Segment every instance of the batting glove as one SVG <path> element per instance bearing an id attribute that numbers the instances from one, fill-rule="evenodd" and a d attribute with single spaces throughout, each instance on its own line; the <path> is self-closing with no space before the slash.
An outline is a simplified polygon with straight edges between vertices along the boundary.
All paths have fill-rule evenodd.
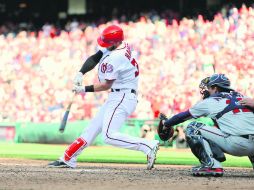
<path id="1" fill-rule="evenodd" d="M 78 94 L 79 93 L 85 93 L 86 91 L 85 90 L 85 86 L 74 85 L 74 86 L 72 90 L 74 92 Z"/>
<path id="2" fill-rule="evenodd" d="M 83 78 L 83 74 L 80 72 L 78 72 L 75 77 L 73 81 L 73 84 L 77 86 L 82 86 Z"/>

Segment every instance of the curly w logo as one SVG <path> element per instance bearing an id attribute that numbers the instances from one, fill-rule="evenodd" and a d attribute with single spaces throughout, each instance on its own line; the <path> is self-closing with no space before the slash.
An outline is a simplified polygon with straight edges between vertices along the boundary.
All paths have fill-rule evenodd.
<path id="1" fill-rule="evenodd" d="M 101 72 L 104 73 L 105 73 L 107 69 L 107 64 L 109 63 L 103 63 L 101 66 Z"/>

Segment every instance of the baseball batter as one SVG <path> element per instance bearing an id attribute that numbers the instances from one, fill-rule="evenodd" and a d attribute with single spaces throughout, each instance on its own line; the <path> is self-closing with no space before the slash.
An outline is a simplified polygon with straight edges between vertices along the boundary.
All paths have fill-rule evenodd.
<path id="1" fill-rule="evenodd" d="M 248 156 L 253 165 L 254 163 L 254 117 L 253 110 L 249 107 L 244 106 L 239 104 L 239 100 L 243 98 L 241 94 L 234 91 L 230 88 L 230 81 L 224 74 L 213 74 L 208 80 L 205 86 L 207 89 L 201 91 L 204 96 L 204 99 L 185 112 L 180 113 L 167 120 L 164 122 L 165 128 L 169 128 L 186 120 L 192 118 L 196 118 L 204 116 L 212 118 L 216 124 L 217 127 L 206 126 L 205 124 L 194 121 L 188 125 L 185 133 L 188 144 L 195 156 L 199 159 L 201 166 L 192 168 L 192 174 L 196 176 L 202 175 L 211 176 L 223 176 L 224 171 L 220 162 L 225 161 L 225 158 L 223 152 L 236 156 Z"/>
<path id="2" fill-rule="evenodd" d="M 96 115 L 91 121 L 89 125 L 79 138 L 76 139 L 66 150 L 60 160 L 50 163 L 49 166 L 54 167 L 76 167 L 77 157 L 83 149 L 87 147 L 92 143 L 99 133 L 102 133 L 103 139 L 105 143 L 118 147 L 141 151 L 147 155 L 147 169 L 152 169 L 155 161 L 159 143 L 157 140 L 148 141 L 148 140 L 142 138 L 132 137 L 126 134 L 120 133 L 120 129 L 128 117 L 135 110 L 137 103 L 137 94 L 139 74 L 139 69 L 137 61 L 132 55 L 132 51 L 128 43 L 123 41 L 124 39 L 123 30 L 118 26 L 112 25 L 106 28 L 105 28 L 98 40 L 98 44 L 102 47 L 96 54 L 88 58 L 75 78 L 73 92 L 80 93 L 106 91 L 110 90 L 108 98 Z M 100 83 L 87 86 L 82 86 L 83 75 L 95 67 L 95 65 L 98 65 L 98 76 Z"/>

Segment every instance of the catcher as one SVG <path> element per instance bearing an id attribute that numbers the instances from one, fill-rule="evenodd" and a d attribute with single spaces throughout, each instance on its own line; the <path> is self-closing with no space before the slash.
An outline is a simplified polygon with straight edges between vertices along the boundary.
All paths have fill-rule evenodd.
<path id="1" fill-rule="evenodd" d="M 193 167 L 191 172 L 195 176 L 223 176 L 224 172 L 221 163 L 226 159 L 223 152 L 236 156 L 248 156 L 254 168 L 254 117 L 253 110 L 249 107 L 239 104 L 239 102 L 243 97 L 241 94 L 233 90 L 230 86 L 230 80 L 223 74 L 215 74 L 210 77 L 202 80 L 200 86 L 203 99 L 188 110 L 175 115 L 168 119 L 162 114 L 160 118 L 161 120 L 158 129 L 158 134 L 162 140 L 167 140 L 171 137 L 173 126 L 192 118 L 196 118 L 205 116 L 212 119 L 217 127 L 211 127 L 196 121 L 191 122 L 187 127 L 185 133 L 188 144 L 192 152 L 200 161 L 201 165 L 196 167 Z"/>
<path id="2" fill-rule="evenodd" d="M 161 113 L 160 112 L 159 119 L 160 119 L 159 124 L 157 130 L 157 132 L 159 136 L 162 141 L 168 141 L 172 136 L 173 138 L 174 133 L 174 129 L 171 125 L 171 127 L 165 127 L 164 124 L 165 121 L 168 120 L 167 116 L 165 114 Z M 202 97 L 202 99 L 209 97 L 209 93 L 206 86 L 207 86 L 210 77 L 207 77 L 202 80 L 199 86 L 200 90 L 200 93 Z M 185 119 L 185 120 L 186 121 L 188 118 Z"/>

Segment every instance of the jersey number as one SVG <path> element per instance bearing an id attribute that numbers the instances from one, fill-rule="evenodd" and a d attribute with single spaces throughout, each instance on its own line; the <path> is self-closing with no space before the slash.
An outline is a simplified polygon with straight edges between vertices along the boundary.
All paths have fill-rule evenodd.
<path id="1" fill-rule="evenodd" d="M 136 78 L 139 74 L 139 68 L 138 64 L 134 58 L 133 58 L 131 62 L 131 63 L 135 68 L 136 66 L 137 71 L 135 72 L 135 76 Z"/>

